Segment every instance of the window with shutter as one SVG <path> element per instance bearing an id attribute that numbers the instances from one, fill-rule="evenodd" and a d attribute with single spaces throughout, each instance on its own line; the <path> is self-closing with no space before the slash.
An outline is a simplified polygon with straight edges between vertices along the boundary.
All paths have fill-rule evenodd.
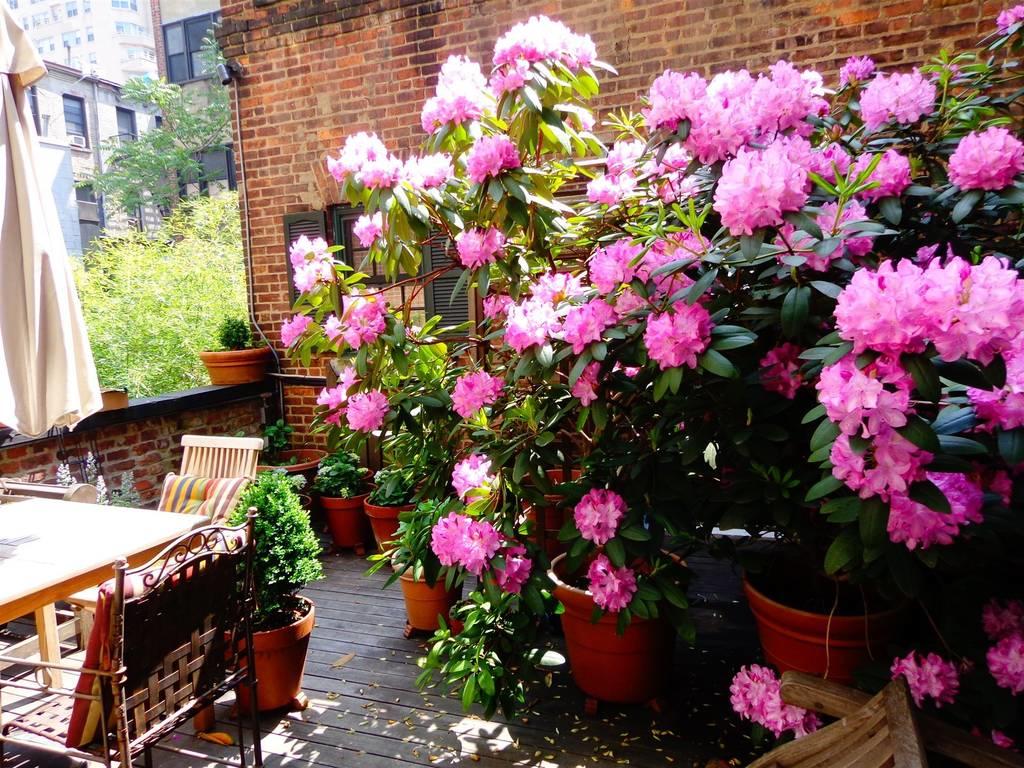
<path id="1" fill-rule="evenodd" d="M 463 272 L 460 268 L 453 268 L 434 280 L 426 289 L 426 312 L 428 316 L 440 315 L 442 319 L 441 326 L 454 326 L 467 322 L 470 318 L 469 296 L 465 285 L 455 294 L 456 286 Z M 430 246 L 426 249 L 424 261 L 424 271 L 431 271 L 448 263 L 451 259 L 447 252 L 450 241 L 446 238 L 439 238 L 431 241 Z"/>
<path id="2" fill-rule="evenodd" d="M 297 299 L 297 295 L 292 278 L 292 271 L 289 254 L 292 243 L 303 235 L 311 239 L 319 237 L 326 239 L 326 216 L 324 211 L 309 211 L 301 213 L 288 214 L 283 217 L 284 243 L 284 256 L 291 300 L 292 304 Z"/>

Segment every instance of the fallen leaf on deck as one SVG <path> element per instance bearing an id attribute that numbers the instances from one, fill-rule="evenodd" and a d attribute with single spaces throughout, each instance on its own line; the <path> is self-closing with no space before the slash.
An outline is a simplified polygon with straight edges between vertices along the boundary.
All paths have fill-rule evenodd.
<path id="1" fill-rule="evenodd" d="M 354 652 L 350 652 L 335 660 L 331 665 L 331 668 L 334 669 L 342 668 L 355 658 L 356 654 Z"/>

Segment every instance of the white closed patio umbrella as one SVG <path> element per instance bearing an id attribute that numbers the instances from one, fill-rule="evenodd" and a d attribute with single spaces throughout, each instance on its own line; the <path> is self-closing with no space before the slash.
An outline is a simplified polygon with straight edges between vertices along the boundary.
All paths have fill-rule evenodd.
<path id="1" fill-rule="evenodd" d="M 38 436 L 54 426 L 72 426 L 101 407 L 101 395 L 89 342 L 51 190 L 39 179 L 38 143 L 25 89 L 47 72 L 27 34 L 16 23 L 6 4 L 0 2 L 0 422 L 27 436 Z"/>

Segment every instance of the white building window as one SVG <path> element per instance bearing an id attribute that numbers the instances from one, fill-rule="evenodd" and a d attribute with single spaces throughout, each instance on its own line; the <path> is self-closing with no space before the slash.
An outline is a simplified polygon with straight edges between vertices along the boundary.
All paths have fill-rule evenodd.
<path id="1" fill-rule="evenodd" d="M 77 0 L 72 0 L 71 2 L 67 2 L 65 6 L 66 16 L 70 18 L 78 16 L 78 5 Z"/>
<path id="2" fill-rule="evenodd" d="M 71 47 L 81 45 L 81 39 L 80 32 L 76 30 L 73 31 L 62 33 L 62 42 L 64 47 Z"/>
<path id="3" fill-rule="evenodd" d="M 87 14 L 91 13 L 91 0 L 82 0 L 82 7 L 83 13 Z"/>
<path id="4" fill-rule="evenodd" d="M 98 55 L 94 52 L 90 52 L 88 55 L 88 62 L 94 65 L 98 63 Z"/>
<path id="5" fill-rule="evenodd" d="M 111 0 L 112 6 L 115 9 L 131 10 L 136 11 L 138 10 L 138 0 Z"/>
<path id="6" fill-rule="evenodd" d="M 87 42 L 95 42 L 95 36 L 93 27 L 86 27 L 85 32 L 86 30 L 86 36 Z"/>

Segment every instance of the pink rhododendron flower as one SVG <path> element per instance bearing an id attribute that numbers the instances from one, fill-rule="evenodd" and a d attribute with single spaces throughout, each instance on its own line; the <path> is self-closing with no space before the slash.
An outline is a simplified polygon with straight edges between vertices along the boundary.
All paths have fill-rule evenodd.
<path id="1" fill-rule="evenodd" d="M 667 69 L 663 74 L 656 78 L 650 88 L 648 95 L 649 107 L 642 111 L 647 124 L 652 130 L 666 129 L 674 131 L 683 120 L 695 120 L 699 114 L 703 99 L 707 91 L 707 84 L 703 77 L 695 73 L 684 74 Z"/>
<path id="2" fill-rule="evenodd" d="M 589 590 L 595 604 L 604 610 L 613 613 L 617 613 L 628 606 L 637 589 L 635 573 L 628 567 L 615 568 L 604 554 L 600 554 L 591 563 L 588 569 Z"/>
<path id="3" fill-rule="evenodd" d="M 931 698 L 937 707 L 953 703 L 959 691 L 959 676 L 955 665 L 933 652 L 923 656 L 913 651 L 905 657 L 894 659 L 891 670 L 892 680 L 902 676 L 907 682 L 912 697 L 917 707 L 922 707 L 926 699 Z"/>
<path id="4" fill-rule="evenodd" d="M 754 230 L 766 226 L 777 226 L 783 223 L 783 213 L 799 210 L 807 200 L 807 170 L 791 160 L 785 146 L 776 141 L 763 150 L 741 149 L 734 158 L 725 163 L 714 197 L 714 209 L 720 214 L 723 224 L 733 236 L 753 234 Z"/>
<path id="5" fill-rule="evenodd" d="M 469 269 L 476 269 L 486 264 L 493 263 L 505 244 L 505 235 L 495 227 L 490 227 L 485 230 L 477 228 L 468 229 L 462 232 L 455 238 L 458 255 L 463 266 Z"/>
<path id="6" fill-rule="evenodd" d="M 891 261 L 884 261 L 876 271 L 862 269 L 855 271 L 850 282 L 839 295 L 835 311 L 837 330 L 842 338 L 854 344 L 854 353 L 859 353 L 869 349 L 897 356 L 903 352 L 924 352 L 926 340 L 934 335 L 935 319 L 932 312 L 924 305 L 923 270 L 908 260 L 901 260 L 895 270 Z"/>
<path id="7" fill-rule="evenodd" d="M 421 122 L 424 132 L 431 133 L 449 123 L 457 124 L 480 118 L 483 114 L 489 100 L 486 80 L 479 65 L 465 57 L 453 55 L 449 57 L 441 69 L 436 90 L 436 95 L 427 100 L 421 112 Z"/>
<path id="8" fill-rule="evenodd" d="M 454 410 L 464 418 L 469 418 L 475 414 L 485 405 L 494 404 L 504 387 L 504 382 L 499 378 L 491 375 L 484 370 L 465 374 L 457 379 L 452 396 Z"/>
<path id="9" fill-rule="evenodd" d="M 530 576 L 533 564 L 532 559 L 526 556 L 526 549 L 520 545 L 508 546 L 500 553 L 505 563 L 503 568 L 495 567 L 494 573 L 496 582 L 506 593 L 519 594 L 523 586 Z"/>
<path id="10" fill-rule="evenodd" d="M 366 248 L 370 247 L 373 243 L 382 233 L 382 229 L 383 221 L 382 214 L 379 210 L 371 216 L 363 215 L 358 218 L 353 226 L 353 233 L 359 241 L 361 247 Z"/>
<path id="11" fill-rule="evenodd" d="M 1024 4 L 1018 4 L 1018 5 L 1005 9 L 998 14 L 996 22 L 998 30 L 1000 34 L 1006 34 L 1013 25 L 1020 23 L 1024 20 Z"/>
<path id="12" fill-rule="evenodd" d="M 833 444 L 830 454 L 833 476 L 842 481 L 862 498 L 868 498 L 876 495 L 887 501 L 895 494 L 905 494 L 910 485 L 924 477 L 923 466 L 932 459 L 932 454 L 919 448 L 888 427 L 883 427 L 875 436 L 867 451 L 860 453 L 853 450 L 847 434 L 840 434 Z"/>
<path id="13" fill-rule="evenodd" d="M 1006 368 L 1006 379 L 1004 388 L 989 390 L 968 387 L 967 391 L 977 417 L 983 421 L 981 428 L 990 431 L 996 428 L 1007 430 L 1024 426 L 1024 351 L 1020 346 L 1023 340 L 1018 337 L 1015 348 L 1003 354 Z"/>
<path id="14" fill-rule="evenodd" d="M 1024 602 L 1017 599 L 1002 600 L 994 598 L 986 603 L 982 611 L 982 626 L 991 641 L 998 641 L 1010 635 L 1024 633 Z"/>
<path id="15" fill-rule="evenodd" d="M 1003 732 L 995 729 L 990 732 L 991 741 L 997 746 L 1004 749 L 1013 749 L 1015 745 L 1015 741 Z M 1022 10 L 1024 10 L 1024 6 L 1022 6 Z"/>
<path id="16" fill-rule="evenodd" d="M 306 330 L 312 322 L 311 318 L 305 315 L 297 314 L 290 319 L 283 322 L 280 332 L 282 346 L 291 347 Z"/>
<path id="17" fill-rule="evenodd" d="M 874 61 L 868 56 L 854 56 L 848 58 L 840 70 L 839 77 L 840 86 L 858 83 L 867 81 L 875 71 L 876 66 Z"/>
<path id="18" fill-rule="evenodd" d="M 388 400 L 385 394 L 377 389 L 369 391 L 357 393 L 349 397 L 346 412 L 348 424 L 352 430 L 368 433 L 378 430 L 382 425 L 389 408 Z"/>
<path id="19" fill-rule="evenodd" d="M 349 136 L 346 140 L 341 150 L 338 158 L 328 158 L 327 162 L 329 173 L 340 183 L 344 181 L 346 176 L 354 175 L 367 163 L 386 159 L 388 155 L 387 147 L 377 138 L 376 134 L 360 132 Z"/>
<path id="20" fill-rule="evenodd" d="M 329 283 L 334 281 L 335 277 L 332 258 L 325 240 L 319 237 L 312 240 L 303 235 L 298 238 L 292 245 L 289 252 L 289 257 L 293 270 L 293 281 L 296 288 L 299 292 L 307 292 L 315 288 L 318 283 Z"/>
<path id="21" fill-rule="evenodd" d="M 663 370 L 685 365 L 691 368 L 697 368 L 697 356 L 704 352 L 709 344 L 712 324 L 710 315 L 705 308 L 698 303 L 689 306 L 683 302 L 678 302 L 671 311 L 650 315 L 644 335 L 644 342 L 649 356 Z"/>
<path id="22" fill-rule="evenodd" d="M 1012 184 L 1015 177 L 1024 170 L 1024 144 L 1004 127 L 991 127 L 981 132 L 973 132 L 962 138 L 949 160 L 949 180 L 963 190 L 977 189 L 988 190 L 1000 190 Z"/>
<path id="23" fill-rule="evenodd" d="M 602 545 L 615 536 L 617 528 L 627 509 L 625 500 L 616 492 L 605 489 L 592 489 L 578 502 L 574 509 L 574 521 L 582 537 L 598 545 Z"/>
<path id="24" fill-rule="evenodd" d="M 392 188 L 399 182 L 403 175 L 404 167 L 401 161 L 393 155 L 378 159 L 367 160 L 355 174 L 355 179 L 368 189 Z"/>
<path id="25" fill-rule="evenodd" d="M 331 342 L 335 342 L 342 337 L 344 329 L 342 321 L 334 314 L 329 314 L 325 320 L 323 326 L 325 335 Z"/>
<path id="26" fill-rule="evenodd" d="M 443 566 L 462 566 L 475 575 L 480 576 L 501 545 L 501 538 L 490 522 L 479 521 L 455 512 L 451 512 L 434 526 L 431 537 L 431 548 Z"/>
<path id="27" fill-rule="evenodd" d="M 493 294 L 486 297 L 483 301 L 483 313 L 485 318 L 493 320 L 506 314 L 508 308 L 513 302 L 512 298 L 505 294 Z"/>
<path id="28" fill-rule="evenodd" d="M 386 325 L 385 319 L 387 312 L 384 303 L 375 299 L 365 299 L 359 296 L 354 296 L 350 307 L 343 318 L 343 328 L 342 335 L 346 343 L 353 349 L 357 349 L 366 344 L 372 344 L 385 331 Z"/>
<path id="29" fill-rule="evenodd" d="M 503 94 L 519 90 L 524 86 L 529 75 L 530 69 L 529 62 L 522 59 L 517 59 L 501 69 L 494 71 L 489 81 L 489 86 L 493 94 L 498 98 Z"/>
<path id="30" fill-rule="evenodd" d="M 916 69 L 908 74 L 877 75 L 867 86 L 860 95 L 861 114 L 867 129 L 873 131 L 891 121 L 907 124 L 915 123 L 934 108 L 936 96 L 936 86 L 931 80 L 924 77 Z"/>
<path id="31" fill-rule="evenodd" d="M 927 473 L 927 477 L 941 490 L 949 502 L 951 513 L 937 511 L 899 494 L 892 497 L 887 528 L 890 540 L 896 543 L 903 542 L 910 551 L 917 548 L 926 549 L 935 545 L 948 546 L 959 533 L 962 526 L 984 521 L 980 512 L 983 501 L 983 491 L 965 475 L 954 473 Z"/>
<path id="32" fill-rule="evenodd" d="M 565 317 L 562 330 L 564 340 L 572 345 L 573 351 L 577 355 L 582 353 L 590 343 L 600 341 L 603 331 L 616 323 L 617 317 L 614 308 L 601 299 L 595 299 L 585 304 L 571 309 Z"/>
<path id="33" fill-rule="evenodd" d="M 999 686 L 1008 689 L 1015 695 L 1024 692 L 1024 634 L 1016 633 L 1007 636 L 1000 640 L 987 651 L 986 658 L 989 671 Z"/>
<path id="34" fill-rule="evenodd" d="M 311 258 L 315 260 L 326 258 L 330 258 L 327 250 L 328 246 L 327 242 L 322 238 L 318 237 L 311 240 L 306 235 L 302 235 L 292 243 L 289 253 L 289 257 L 290 263 L 293 268 L 297 268 L 303 265 Z"/>
<path id="35" fill-rule="evenodd" d="M 858 201 L 852 200 L 847 202 L 840 214 L 838 210 L 838 203 L 827 203 L 822 206 L 816 220 L 825 238 L 842 237 L 842 244 L 835 247 L 831 252 L 814 250 L 817 241 L 798 233 L 795 227 L 788 222 L 780 227 L 776 245 L 787 250 L 776 254 L 778 261 L 782 263 L 790 248 L 798 255 L 804 257 L 805 261 L 803 268 L 822 272 L 827 271 L 833 261 L 847 256 L 854 258 L 866 255 L 873 248 L 873 238 L 869 236 L 851 236 L 845 225 L 868 220 L 864 207 Z"/>
<path id="36" fill-rule="evenodd" d="M 730 702 L 734 711 L 742 718 L 757 724 L 771 731 L 776 738 L 791 730 L 797 738 L 817 730 L 821 723 L 816 714 L 805 709 L 784 703 L 781 696 L 781 682 L 772 669 L 756 664 L 740 668 L 730 684 Z"/>
<path id="37" fill-rule="evenodd" d="M 611 206 L 615 205 L 635 189 L 636 180 L 631 174 L 624 174 L 616 176 L 608 174 L 592 179 L 587 185 L 587 198 L 589 202 Z"/>
<path id="38" fill-rule="evenodd" d="M 508 307 L 507 316 L 505 342 L 517 352 L 521 354 L 532 346 L 542 346 L 560 326 L 559 319 L 551 303 L 532 297 L 522 302 Z"/>
<path id="39" fill-rule="evenodd" d="M 878 186 L 867 189 L 858 193 L 859 197 L 869 201 L 873 201 L 888 197 L 899 196 L 911 183 L 911 172 L 909 160 L 894 149 L 889 149 L 884 152 L 878 164 L 868 180 L 872 182 L 877 182 Z M 858 175 L 867 169 L 873 159 L 873 154 L 862 154 L 854 163 L 854 176 Z"/>
<path id="40" fill-rule="evenodd" d="M 558 61 L 573 71 L 589 66 L 596 58 L 596 50 L 590 36 L 574 34 L 565 24 L 541 15 L 515 25 L 496 41 L 492 62 L 498 67 L 514 64 L 520 59 L 527 62 Z"/>
<path id="41" fill-rule="evenodd" d="M 317 404 L 325 407 L 332 412 L 344 406 L 348 396 L 348 392 L 356 382 L 356 372 L 354 367 L 350 365 L 345 367 L 339 377 L 339 383 L 332 388 L 323 388 L 317 398 Z"/>
<path id="42" fill-rule="evenodd" d="M 431 154 L 419 157 L 411 157 L 404 163 L 402 176 L 413 188 L 418 190 L 435 188 L 441 186 L 454 176 L 454 171 L 451 158 L 448 154 Z"/>
<path id="43" fill-rule="evenodd" d="M 873 364 L 858 369 L 855 355 L 848 355 L 836 363 L 823 368 L 816 386 L 819 402 L 824 405 L 829 419 L 838 424 L 844 434 L 868 437 L 878 433 L 884 426 L 899 428 L 906 425 L 910 406 L 910 391 L 913 386 L 912 378 L 895 363 L 887 366 Z"/>
<path id="44" fill-rule="evenodd" d="M 545 272 L 535 279 L 530 288 L 531 294 L 536 300 L 552 304 L 556 304 L 582 296 L 587 291 L 579 276 L 563 272 Z"/>
<path id="45" fill-rule="evenodd" d="M 626 172 L 632 172 L 644 150 L 644 143 L 638 140 L 616 141 L 608 153 L 605 163 L 607 175 L 616 176 Z"/>
<path id="46" fill-rule="evenodd" d="M 503 135 L 482 137 L 473 144 L 468 153 L 466 161 L 467 172 L 471 180 L 475 183 L 484 183 L 488 178 L 496 177 L 504 170 L 520 167 L 521 163 L 518 151 L 514 143 L 507 137 Z"/>
<path id="47" fill-rule="evenodd" d="M 452 476 L 452 484 L 460 500 L 465 501 L 472 491 L 482 490 L 489 492 L 495 479 L 494 475 L 490 473 L 491 460 L 485 456 L 478 454 L 474 454 L 456 464 Z"/>
<path id="48" fill-rule="evenodd" d="M 589 275 L 591 283 L 600 291 L 604 293 L 610 292 L 620 285 L 631 281 L 635 273 L 635 269 L 632 264 L 644 249 L 641 245 L 633 243 L 627 239 L 619 239 L 608 245 L 596 248 L 591 257 L 589 265 Z"/>
<path id="49" fill-rule="evenodd" d="M 600 363 L 596 362 L 592 362 L 587 365 L 571 389 L 571 394 L 579 400 L 584 407 L 588 406 L 598 397 L 597 392 L 599 385 L 598 374 L 600 367 Z"/>
<path id="50" fill-rule="evenodd" d="M 799 358 L 801 348 L 795 344 L 787 342 L 779 345 L 770 350 L 761 360 L 759 377 L 761 384 L 766 390 L 775 392 L 789 399 L 793 399 L 804 381 L 799 371 L 802 362 Z"/>
<path id="51" fill-rule="evenodd" d="M 808 170 L 820 176 L 833 184 L 837 178 L 837 173 L 845 177 L 852 163 L 852 159 L 847 151 L 839 143 L 831 143 L 823 147 L 817 148 L 811 155 L 811 159 Z"/>

